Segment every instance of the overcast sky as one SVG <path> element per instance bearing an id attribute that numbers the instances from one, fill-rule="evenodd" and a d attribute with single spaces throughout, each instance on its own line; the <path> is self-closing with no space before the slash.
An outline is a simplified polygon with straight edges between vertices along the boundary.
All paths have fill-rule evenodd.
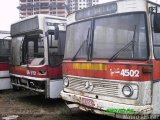
<path id="1" fill-rule="evenodd" d="M 15 22 L 19 20 L 19 9 L 18 11 L 17 6 L 19 6 L 19 0 L 0 0 L 0 30 L 5 30 L 10 31 L 10 25 Z M 112 1 L 114 0 L 101 0 L 103 2 Z M 156 1 L 160 3 L 160 0 L 153 0 L 151 1 Z"/>
<path id="2" fill-rule="evenodd" d="M 19 4 L 19 0 L 0 0 L 0 30 L 5 30 L 10 31 L 10 25 L 15 22 L 19 20 L 19 12 L 17 8 L 17 7 Z"/>

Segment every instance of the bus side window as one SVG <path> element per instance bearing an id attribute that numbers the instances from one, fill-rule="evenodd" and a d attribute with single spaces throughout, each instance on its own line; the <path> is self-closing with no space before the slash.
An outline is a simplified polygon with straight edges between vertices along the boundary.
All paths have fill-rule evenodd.
<path id="1" fill-rule="evenodd" d="M 155 13 L 154 16 L 153 20 L 154 30 L 155 33 L 160 33 L 160 13 Z"/>
<path id="2" fill-rule="evenodd" d="M 153 25 L 153 39 L 154 53 L 156 59 L 160 59 L 160 53 L 159 55 L 160 51 L 160 13 L 154 13 L 152 17 Z"/>
<path id="3" fill-rule="evenodd" d="M 49 33 L 48 36 L 48 40 L 49 54 L 49 62 L 50 66 L 57 66 L 61 64 L 63 59 L 63 56 L 59 54 L 59 37 L 59 33 L 57 33 L 54 31 L 50 32 L 52 31 L 47 32 Z M 54 35 L 57 34 L 58 36 Z"/>
<path id="4" fill-rule="evenodd" d="M 28 56 L 29 64 L 31 62 L 34 57 L 34 44 L 35 46 L 34 41 L 28 41 Z"/>
<path id="5" fill-rule="evenodd" d="M 59 28 L 57 24 L 55 27 L 55 40 L 58 40 L 59 38 Z"/>
<path id="6" fill-rule="evenodd" d="M 49 44 L 48 47 L 49 45 L 49 52 L 52 56 L 52 53 L 57 53 L 58 47 L 58 40 L 55 40 L 55 36 L 53 34 L 49 34 L 48 38 L 49 36 L 49 42 L 48 40 Z"/>
<path id="7" fill-rule="evenodd" d="M 0 52 L 1 50 L 0 55 L 0 62 L 8 62 L 9 61 L 10 49 L 10 41 L 5 40 L 1 40 L 0 43 Z"/>

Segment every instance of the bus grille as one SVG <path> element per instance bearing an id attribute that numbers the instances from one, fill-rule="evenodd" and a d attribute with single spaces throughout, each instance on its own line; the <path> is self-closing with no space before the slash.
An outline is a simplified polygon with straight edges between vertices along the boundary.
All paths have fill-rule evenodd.
<path id="1" fill-rule="evenodd" d="M 86 92 L 92 94 L 96 94 L 108 96 L 115 96 L 115 97 L 117 96 L 118 98 L 119 94 L 119 83 L 117 82 L 110 81 L 97 79 L 93 79 L 81 78 L 69 77 L 69 86 L 67 88 L 75 91 Z M 93 87 L 94 88 L 90 91 L 89 91 L 85 88 L 86 82 L 87 82 L 90 81 L 92 83 Z"/>

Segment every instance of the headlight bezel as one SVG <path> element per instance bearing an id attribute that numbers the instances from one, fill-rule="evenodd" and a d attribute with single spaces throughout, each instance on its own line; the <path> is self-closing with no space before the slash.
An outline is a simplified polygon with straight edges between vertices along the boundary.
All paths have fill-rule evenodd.
<path id="1" fill-rule="evenodd" d="M 69 81 L 68 77 L 65 77 L 64 80 L 64 87 L 68 87 L 69 85 Z"/>
<path id="2" fill-rule="evenodd" d="M 128 84 L 127 84 L 123 86 L 122 91 L 123 95 L 126 97 L 130 97 L 134 94 L 134 90 L 132 86 Z M 124 92 L 126 92 L 125 88 L 126 89 L 128 89 L 127 92 L 129 89 L 129 94 Z"/>

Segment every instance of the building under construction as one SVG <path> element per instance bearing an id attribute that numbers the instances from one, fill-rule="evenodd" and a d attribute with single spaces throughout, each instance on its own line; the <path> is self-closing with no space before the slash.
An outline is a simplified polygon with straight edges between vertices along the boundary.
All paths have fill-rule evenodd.
<path id="1" fill-rule="evenodd" d="M 20 0 L 19 5 L 17 8 L 19 9 L 20 17 L 20 18 L 24 18 L 30 16 L 30 15 L 41 14 L 45 14 L 57 16 L 61 17 L 65 17 L 65 0 Z"/>

